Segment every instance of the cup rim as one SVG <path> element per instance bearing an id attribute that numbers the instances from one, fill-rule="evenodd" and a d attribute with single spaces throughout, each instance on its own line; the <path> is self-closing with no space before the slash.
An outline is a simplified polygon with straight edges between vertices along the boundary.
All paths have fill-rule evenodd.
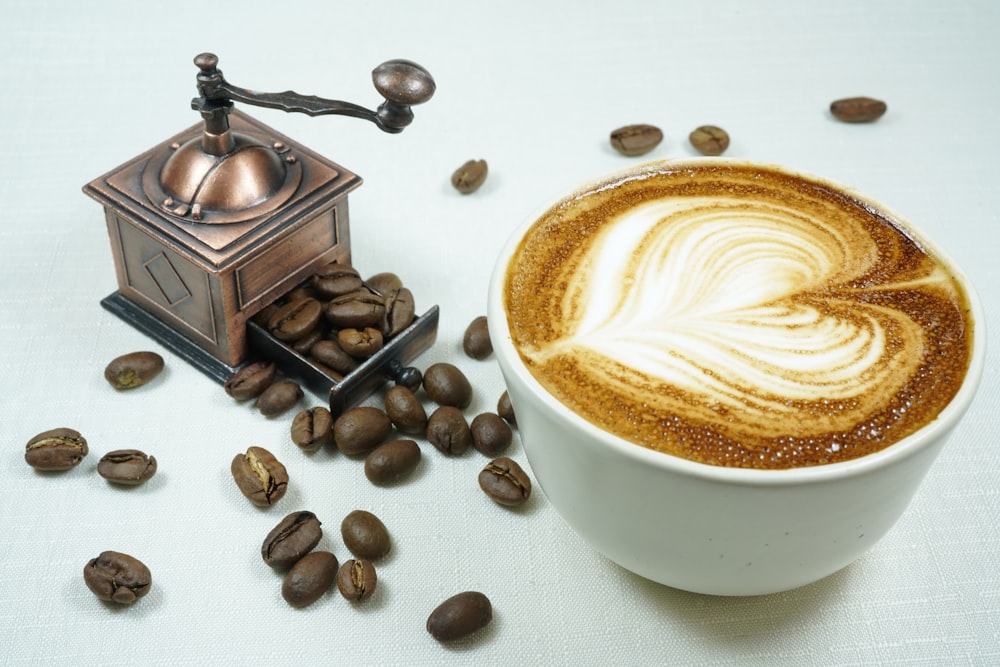
<path id="1" fill-rule="evenodd" d="M 518 379 L 527 385 L 533 397 L 560 419 L 586 432 L 604 447 L 636 462 L 679 474 L 729 484 L 780 486 L 820 482 L 865 474 L 893 464 L 914 454 L 941 438 L 956 425 L 973 401 L 981 379 L 985 363 L 986 337 L 984 312 L 976 289 L 962 268 L 931 238 L 905 216 L 857 189 L 809 172 L 771 163 L 735 158 L 711 157 L 692 157 L 644 162 L 611 172 L 585 182 L 567 193 L 550 200 L 519 224 L 503 244 L 495 262 L 488 289 L 488 325 L 496 356 L 505 373 L 516 373 Z M 524 235 L 543 214 L 559 203 L 578 196 L 598 186 L 609 186 L 631 177 L 665 167 L 676 168 L 686 164 L 707 165 L 742 165 L 777 171 L 807 180 L 816 181 L 845 193 L 893 219 L 923 247 L 944 262 L 965 289 L 973 325 L 972 350 L 965 378 L 957 393 L 935 418 L 910 435 L 876 452 L 841 462 L 785 469 L 741 468 L 711 465 L 654 450 L 603 430 L 569 408 L 549 393 L 525 367 L 514 345 L 508 328 L 503 296 L 506 270 Z"/>

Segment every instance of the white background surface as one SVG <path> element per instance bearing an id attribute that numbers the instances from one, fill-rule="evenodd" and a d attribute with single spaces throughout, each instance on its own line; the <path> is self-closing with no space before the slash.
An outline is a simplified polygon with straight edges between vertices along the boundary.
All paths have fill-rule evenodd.
<path id="1" fill-rule="evenodd" d="M 269 421 L 97 305 L 117 285 L 101 208 L 79 191 L 83 184 L 196 122 L 193 56 L 213 50 L 230 82 L 261 90 L 292 90 L 377 105 L 368 72 L 387 58 L 410 57 L 432 71 L 439 90 L 402 135 L 390 136 L 357 119 L 294 116 L 240 105 L 243 110 L 366 178 L 350 199 L 354 260 L 363 273 L 396 270 L 414 291 L 420 311 L 436 302 L 442 310 L 438 342 L 417 364 L 451 360 L 467 372 L 478 392 L 468 415 L 494 409 L 503 385 L 495 362 L 464 358 L 459 344 L 466 324 L 485 310 L 485 291 L 495 251 L 521 219 L 573 185 L 632 162 L 609 149 L 607 134 L 621 125 L 643 121 L 661 126 L 667 138 L 648 158 L 688 157 L 687 133 L 704 122 L 724 126 L 734 138 L 728 156 L 783 163 L 857 187 L 917 222 L 961 264 L 982 293 L 990 329 L 997 333 L 1000 180 L 997 169 L 1000 5 L 989 0 L 947 2 L 853 1 L 573 2 L 169 2 L 6 0 L 0 10 L 0 416 L 0 533 L 0 664 L 408 664 L 987 665 L 1000 663 L 1000 415 L 996 335 L 978 398 L 901 521 L 875 549 L 847 569 L 805 589 L 759 598 L 711 598 L 646 583 L 595 554 L 567 528 L 539 490 L 521 510 L 499 508 L 480 492 L 474 479 L 486 460 L 474 450 L 449 460 L 423 442 L 423 464 L 407 484 L 380 490 L 363 478 L 361 462 L 330 452 L 304 456 L 287 437 L 291 414 Z M 305 610 L 292 609 L 280 597 L 281 580 L 259 558 L 263 536 L 289 511 L 310 508 L 325 522 L 324 547 L 347 559 L 338 528 L 341 517 L 357 507 L 376 512 L 393 532 L 394 552 L 380 565 L 377 596 L 353 606 L 334 592 Z M 153 570 L 154 590 L 132 608 L 112 608 L 96 600 L 82 583 L 82 565 L 106 548 L 132 553 Z M 292 480 L 288 496 L 268 511 L 254 508 L 238 493 L 228 471 L 230 458 L 252 444 L 267 447 L 286 463 Z M 484 591 L 494 602 L 494 624 L 470 640 L 442 648 L 424 631 L 425 618 L 438 601 L 467 588 Z M 22 461 L 25 441 L 58 425 L 79 429 L 93 452 L 78 468 L 61 475 L 38 475 Z M 147 348 L 163 352 L 169 369 L 154 383 L 131 393 L 115 393 L 101 377 L 106 362 L 121 353 Z M 161 471 L 142 488 L 114 489 L 94 472 L 101 453 L 134 446 L 157 456 Z M 841 125 L 826 112 L 831 99 L 857 95 L 885 98 L 890 112 L 873 126 Z M 475 195 L 461 197 L 449 185 L 450 172 L 470 157 L 488 159 L 491 177 Z M 517 438 L 509 455 L 525 462 Z"/>

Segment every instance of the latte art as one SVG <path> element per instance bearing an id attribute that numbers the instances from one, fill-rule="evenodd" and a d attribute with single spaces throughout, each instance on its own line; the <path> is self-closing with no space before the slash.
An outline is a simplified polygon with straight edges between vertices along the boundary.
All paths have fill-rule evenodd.
<path id="1" fill-rule="evenodd" d="M 672 171 L 668 164 L 658 171 L 583 193 L 554 207 L 537 222 L 522 242 L 508 272 L 507 308 L 514 343 L 534 376 L 561 401 L 602 428 L 652 448 L 707 463 L 770 468 L 820 464 L 863 455 L 897 441 L 933 418 L 957 391 L 969 361 L 965 295 L 941 262 L 924 252 L 908 233 L 866 204 L 826 186 L 775 172 L 725 165 Z"/>

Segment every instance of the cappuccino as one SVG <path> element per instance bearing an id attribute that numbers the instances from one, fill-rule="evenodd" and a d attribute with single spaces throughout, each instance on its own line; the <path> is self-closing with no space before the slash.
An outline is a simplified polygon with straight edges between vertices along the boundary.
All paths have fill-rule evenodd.
<path id="1" fill-rule="evenodd" d="M 528 370 L 546 390 L 579 415 L 612 434 L 661 452 L 717 466 L 781 469 L 845 461 L 881 450 L 933 421 L 959 390 L 969 365 L 973 328 L 967 295 L 947 263 L 890 214 L 835 186 L 774 168 L 717 160 L 649 164 L 581 190 L 547 210 L 525 234 L 506 269 L 503 298 L 512 341 Z"/>

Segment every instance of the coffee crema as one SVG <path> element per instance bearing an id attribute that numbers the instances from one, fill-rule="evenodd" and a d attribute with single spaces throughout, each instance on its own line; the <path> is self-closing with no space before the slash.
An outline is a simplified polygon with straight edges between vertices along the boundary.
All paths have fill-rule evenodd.
<path id="1" fill-rule="evenodd" d="M 825 464 L 865 456 L 896 442 L 935 419 L 960 388 L 969 365 L 973 325 L 967 295 L 944 261 L 929 254 L 909 230 L 869 203 L 828 184 L 767 167 L 724 161 L 653 164 L 583 190 L 548 209 L 524 235 L 507 268 L 504 297 L 512 341 L 531 374 L 567 407 L 604 430 L 650 448 L 698 462 L 722 466 L 779 469 Z"/>

